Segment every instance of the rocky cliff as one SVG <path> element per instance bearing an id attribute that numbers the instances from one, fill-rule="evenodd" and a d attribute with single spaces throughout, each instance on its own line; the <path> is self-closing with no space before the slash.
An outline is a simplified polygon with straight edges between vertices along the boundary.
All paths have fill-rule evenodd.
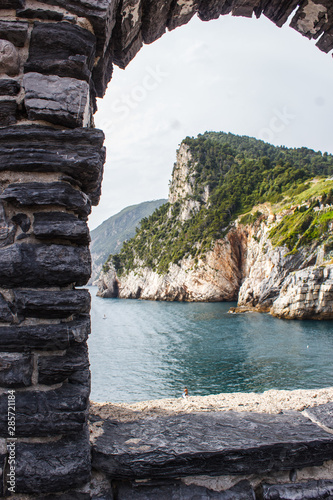
<path id="1" fill-rule="evenodd" d="M 220 215 L 216 202 L 217 180 L 213 177 L 202 183 L 203 176 L 209 176 L 202 164 L 203 150 L 199 152 L 185 142 L 179 148 L 170 186 L 169 203 L 154 214 L 152 223 L 143 227 L 141 240 L 137 237 L 125 247 L 124 253 L 117 256 L 111 256 L 106 266 L 110 270 L 100 275 L 98 294 L 102 297 L 136 298 L 156 300 L 199 301 L 238 301 L 238 306 L 230 312 L 258 311 L 271 313 L 278 317 L 304 319 L 311 318 L 324 319 L 333 318 L 333 276 L 332 253 L 333 243 L 330 235 L 333 224 L 332 192 L 333 180 L 329 178 L 300 180 L 273 199 L 255 206 L 244 215 L 234 216 L 226 227 L 221 227 L 220 236 L 207 240 L 207 231 L 211 231 L 208 221 L 214 226 L 219 216 L 232 211 L 230 204 Z M 227 148 L 223 143 L 225 162 L 241 162 L 240 157 Z M 216 169 L 221 170 L 224 183 L 231 170 L 224 172 L 223 160 Z M 188 245 L 188 251 L 182 254 L 177 250 L 181 237 L 183 245 Z M 157 245 L 168 247 L 154 260 Z M 197 219 L 200 223 L 202 238 L 198 238 L 195 228 Z M 149 245 L 150 255 L 145 257 L 142 249 L 145 244 Z M 169 261 L 165 272 L 165 262 L 168 255 Z M 229 195 L 224 192 L 224 200 Z"/>

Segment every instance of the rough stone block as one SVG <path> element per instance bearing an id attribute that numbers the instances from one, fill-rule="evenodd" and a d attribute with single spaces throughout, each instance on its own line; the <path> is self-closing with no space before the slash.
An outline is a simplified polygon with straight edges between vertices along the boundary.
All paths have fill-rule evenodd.
<path id="1" fill-rule="evenodd" d="M 0 496 L 1 498 L 4 494 L 3 490 L 4 480 L 4 473 L 5 465 L 7 457 L 7 452 L 6 441 L 4 440 L 0 440 Z"/>
<path id="2" fill-rule="evenodd" d="M 94 129 L 57 130 L 45 127 L 33 126 L 23 126 L 19 127 L 10 127 L 0 130 L 0 171 L 6 171 L 11 165 L 11 171 L 22 172 L 60 172 L 73 178 L 82 185 L 82 189 L 91 199 L 92 203 L 98 204 L 105 157 L 105 148 L 103 148 L 104 135 L 102 131 Z"/>
<path id="3" fill-rule="evenodd" d="M 195 475 L 262 474 L 277 470 L 287 470 L 318 465 L 333 458 L 333 436 L 294 411 L 280 415 L 229 412 L 197 413 L 145 419 L 134 422 L 125 422 L 105 421 L 102 432 L 93 445 L 93 466 L 113 478 L 124 479 L 167 478 Z"/>
<path id="4" fill-rule="evenodd" d="M 9 388 L 24 387 L 30 386 L 33 369 L 33 360 L 31 355 L 14 353 L 0 353 L 0 386 Z"/>
<path id="5" fill-rule="evenodd" d="M 142 4 L 141 0 L 123 0 L 117 16 L 117 21 L 114 29 L 112 33 L 113 55 L 113 62 L 122 68 L 125 68 L 129 62 L 133 59 L 136 54 L 141 48 L 143 44 L 143 40 L 141 31 L 142 17 Z"/>
<path id="6" fill-rule="evenodd" d="M 83 493 L 79 491 L 74 491 L 72 490 L 67 492 L 58 494 L 54 494 L 46 495 L 35 497 L 34 498 L 41 500 L 93 500 L 90 494 L 91 493 Z M 104 498 L 98 496 L 98 500 L 104 500 Z M 113 498 L 110 498 L 110 500 L 113 500 Z M 97 500 L 97 496 L 96 499 Z"/>
<path id="7" fill-rule="evenodd" d="M 23 183 L 11 184 L 4 190 L 0 196 L 0 200 L 10 202 L 17 206 L 44 206 L 55 205 L 76 211 L 81 216 L 86 217 L 91 212 L 91 204 L 87 195 L 80 191 L 73 188 L 68 182 L 59 182 L 45 183 L 31 182 L 29 183 Z"/>
<path id="8" fill-rule="evenodd" d="M 326 53 L 330 52 L 333 48 L 333 28 L 331 28 L 327 33 L 323 34 L 323 35 L 316 44 L 318 48 Z"/>
<path id="9" fill-rule="evenodd" d="M 53 75 L 44 75 L 34 72 L 25 74 L 23 81 L 23 86 L 25 89 L 25 104 L 27 111 L 29 120 L 44 120 L 54 124 L 67 126 L 72 128 L 85 126 L 89 124 L 89 86 L 87 82 L 67 77 L 61 77 Z"/>
<path id="10" fill-rule="evenodd" d="M 299 4 L 299 0 L 263 0 L 260 4 L 256 12 L 258 18 L 261 12 L 272 21 L 279 27 L 282 27 L 288 19 L 290 15 L 295 9 Z"/>
<path id="11" fill-rule="evenodd" d="M 119 47 L 118 49 L 116 43 L 113 47 L 113 61 L 116 65 L 122 69 L 125 69 L 129 62 L 133 59 L 140 50 L 143 44 L 142 35 L 140 30 L 137 35 L 131 43 L 126 48 Z"/>
<path id="12" fill-rule="evenodd" d="M 13 320 L 13 315 L 8 303 L 7 302 L 2 295 L 1 293 L 0 295 L 0 321 L 2 322 L 11 323 Z"/>
<path id="13" fill-rule="evenodd" d="M 19 83 L 15 80 L 4 78 L 5 79 L 0 79 L 0 95 L 2 96 L 6 95 L 7 96 L 16 96 L 19 92 L 21 87 Z"/>
<path id="14" fill-rule="evenodd" d="M 232 15 L 235 16 L 249 17 L 250 19 L 252 16 L 254 11 L 260 6 L 261 2 L 261 0 L 237 0 L 233 2 L 232 11 Z"/>
<path id="15" fill-rule="evenodd" d="M 91 23 L 94 29 L 94 31 L 97 37 L 97 55 L 103 54 L 105 48 L 108 44 L 116 19 L 116 13 L 119 4 L 119 0 L 109 1 L 111 0 L 85 0 L 84 2 L 76 0 L 45 0 L 44 3 L 54 5 L 58 5 L 79 16 L 87 18 Z"/>
<path id="16" fill-rule="evenodd" d="M 17 47 L 23 47 L 27 38 L 29 24 L 25 22 L 11 21 L 0 20 L 0 39 L 7 40 Z M 15 8 L 14 5 L 18 6 L 22 6 L 23 2 L 17 1 L 9 1 L 8 3 L 13 5 L 6 8 Z M 6 0 L 2 0 L 1 7 L 3 9 L 3 2 L 6 2 Z"/>
<path id="17" fill-rule="evenodd" d="M 63 238 L 84 245 L 88 245 L 90 241 L 89 229 L 85 221 L 81 221 L 74 215 L 61 212 L 42 212 L 34 214 L 33 232 L 37 239 Z"/>
<path id="18" fill-rule="evenodd" d="M 0 39 L 0 73 L 10 76 L 14 76 L 18 75 L 20 68 L 20 63 L 19 54 L 15 46 L 11 42 L 6 40 Z"/>
<path id="19" fill-rule="evenodd" d="M 68 349 L 64 355 L 44 356 L 39 356 L 38 361 L 38 383 L 43 384 L 50 385 L 64 382 L 68 378 L 70 382 L 74 379 L 76 383 L 82 382 L 88 383 L 90 379 L 88 350 L 86 344 L 79 344 Z"/>
<path id="20" fill-rule="evenodd" d="M 68 23 L 35 23 L 32 33 L 29 51 L 29 57 L 25 65 L 25 72 L 35 72 L 50 75 L 56 75 L 64 77 L 70 77 L 89 82 L 94 63 L 95 55 L 96 38 L 92 33 L 78 26 L 74 26 Z"/>
<path id="21" fill-rule="evenodd" d="M 167 25 L 169 30 L 172 30 L 190 21 L 190 20 L 198 10 L 201 4 L 201 0 L 193 0 L 185 4 L 180 2 L 172 3 L 172 8 L 169 17 Z"/>
<path id="22" fill-rule="evenodd" d="M 25 243 L 15 244 L 0 250 L 0 286 L 9 288 L 24 287 L 41 287 L 64 286 L 74 283 L 78 286 L 83 286 L 88 282 L 91 272 L 91 259 L 89 249 L 81 246 L 75 247 L 63 245 L 34 245 Z"/>
<path id="23" fill-rule="evenodd" d="M 55 324 L 49 324 L 14 326 L 0 326 L 0 352 L 29 352 L 33 350 L 43 350 L 47 351 L 56 350 L 64 350 L 76 344 L 84 343 L 87 339 L 90 332 L 90 317 L 85 317 L 74 321 Z"/>
<path id="24" fill-rule="evenodd" d="M 80 384 L 64 384 L 61 388 L 53 390 L 43 391 L 16 391 L 15 399 L 16 405 L 16 419 L 15 433 L 17 437 L 35 437 L 70 434 L 77 432 L 82 432 L 86 424 L 88 412 L 90 385 L 85 386 Z M 8 436 L 7 408 L 8 404 L 7 398 L 7 394 L 0 395 L 0 436 L 4 437 Z"/>
<path id="25" fill-rule="evenodd" d="M 217 492 L 201 486 L 193 485 L 187 485 L 180 481 L 153 481 L 155 482 L 135 483 L 122 483 L 114 482 L 113 486 L 118 500 L 156 500 L 157 498 L 160 500 L 191 500 L 196 499 L 207 500 L 211 499 L 218 500 L 255 500 L 255 494 L 250 484 L 246 481 L 242 481 L 230 489 L 221 492 Z"/>
<path id="26" fill-rule="evenodd" d="M 153 42 L 159 38 L 165 33 L 170 13 L 171 4 L 173 3 L 172 0 L 147 0 L 141 3 L 143 4 L 141 31 L 144 43 L 148 44 Z"/>
<path id="27" fill-rule="evenodd" d="M 110 43 L 105 52 L 103 57 L 100 58 L 94 68 L 92 73 L 92 77 L 94 84 L 95 88 L 96 96 L 101 98 L 104 97 L 108 84 L 112 78 L 113 70 L 113 65 L 112 54 L 113 52 L 112 43 Z"/>
<path id="28" fill-rule="evenodd" d="M 199 18 L 204 21 L 208 21 L 213 19 L 217 19 L 221 14 L 229 14 L 232 9 L 232 3 L 227 0 L 208 0 L 202 1 L 199 7 Z"/>
<path id="29" fill-rule="evenodd" d="M 0 127 L 6 127 L 15 124 L 17 120 L 16 118 L 17 104 L 15 100 L 3 100 L 1 101 L 0 112 Z"/>
<path id="30" fill-rule="evenodd" d="M 21 8 L 16 11 L 17 17 L 28 19 L 40 19 L 54 21 L 62 21 L 64 16 L 62 12 L 51 10 L 39 8 Z"/>
<path id="31" fill-rule="evenodd" d="M 33 494 L 37 499 L 39 494 L 68 490 L 80 486 L 88 482 L 90 478 L 90 453 L 87 431 L 79 434 L 50 443 L 17 443 L 16 452 L 17 458 L 16 471 L 17 493 L 24 493 Z M 41 498 L 47 498 L 45 495 Z"/>
<path id="32" fill-rule="evenodd" d="M 2 0 L 0 5 L 0 9 L 14 9 L 23 7 L 25 0 Z"/>
<path id="33" fill-rule="evenodd" d="M 16 228 L 8 218 L 7 218 L 3 204 L 0 201 L 0 248 L 2 248 L 12 244 L 14 241 L 16 232 Z"/>
<path id="34" fill-rule="evenodd" d="M 262 496 L 263 500 L 321 500 L 333 498 L 333 481 L 326 480 L 308 481 L 308 482 L 289 484 L 268 485 L 266 484 L 262 486 Z"/>
<path id="35" fill-rule="evenodd" d="M 65 318 L 74 314 L 88 314 L 90 310 L 91 297 L 88 290 L 68 290 L 60 291 L 38 290 L 22 290 L 14 290 L 15 304 L 18 314 L 25 317 L 46 318 Z"/>
<path id="36" fill-rule="evenodd" d="M 305 414 L 311 418 L 314 421 L 332 430 L 333 430 L 333 401 L 325 404 L 316 406 L 305 410 Z"/>
<path id="37" fill-rule="evenodd" d="M 27 233 L 29 230 L 31 226 L 31 222 L 29 217 L 26 214 L 22 213 L 18 213 L 13 216 L 11 220 L 17 225 L 21 228 L 22 232 Z"/>

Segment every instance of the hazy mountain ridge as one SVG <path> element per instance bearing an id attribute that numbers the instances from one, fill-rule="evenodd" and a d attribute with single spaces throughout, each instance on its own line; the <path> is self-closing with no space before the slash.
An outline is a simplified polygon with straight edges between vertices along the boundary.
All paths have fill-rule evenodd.
<path id="1" fill-rule="evenodd" d="M 118 213 L 110 217 L 91 232 L 91 241 L 90 248 L 92 259 L 92 277 L 90 283 L 97 278 L 105 261 L 111 253 L 118 253 L 121 249 L 124 241 L 131 239 L 135 235 L 136 229 L 143 218 L 148 217 L 167 200 L 162 199 L 145 202 L 127 207 L 122 210 Z"/>

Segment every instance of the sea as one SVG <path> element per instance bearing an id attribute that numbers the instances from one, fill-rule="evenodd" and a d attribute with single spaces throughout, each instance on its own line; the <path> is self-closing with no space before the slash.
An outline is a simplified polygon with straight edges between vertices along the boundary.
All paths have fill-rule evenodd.
<path id="1" fill-rule="evenodd" d="M 168 302 L 116 299 L 102 299 L 96 296 L 97 287 L 89 287 L 92 299 L 92 332 L 88 341 L 92 376 L 91 400 L 99 402 L 133 402 L 156 399 L 180 397 L 186 385 L 190 396 L 201 396 L 226 392 L 261 392 L 271 389 L 312 389 L 333 386 L 333 321 L 304 321 L 276 319 L 269 315 L 257 313 L 229 314 L 228 310 L 236 303 L 198 303 Z"/>

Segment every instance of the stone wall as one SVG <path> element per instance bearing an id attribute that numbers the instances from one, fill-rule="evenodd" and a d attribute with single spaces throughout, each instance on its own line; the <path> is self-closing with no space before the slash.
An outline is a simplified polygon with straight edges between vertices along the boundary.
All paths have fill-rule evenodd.
<path id="1" fill-rule="evenodd" d="M 318 47 L 328 53 L 333 47 L 333 8 L 331 0 L 177 0 L 6 0 L 1 0 L 0 9 L 0 220 L 0 433 L 0 466 L 1 472 L 0 495 L 9 495 L 10 450 L 11 437 L 8 433 L 8 391 L 15 391 L 15 408 L 16 494 L 31 494 L 33 498 L 46 498 L 46 494 L 71 489 L 88 482 L 90 477 L 90 452 L 87 427 L 90 379 L 86 341 L 90 328 L 88 293 L 75 287 L 86 284 L 90 275 L 89 234 L 86 222 L 92 206 L 99 200 L 105 155 L 102 132 L 93 128 L 93 115 L 96 110 L 96 96 L 102 97 L 111 78 L 113 63 L 124 68 L 145 43 L 151 43 L 166 31 L 186 23 L 197 13 L 202 20 L 209 20 L 231 12 L 240 16 L 265 15 L 280 27 L 296 7 L 301 4 L 292 21 L 292 26 L 308 38 L 318 38 Z M 91 498 L 89 493 L 76 496 L 65 494 L 64 498 Z"/>
<path id="2" fill-rule="evenodd" d="M 96 108 L 92 72 L 95 64 L 98 41 L 90 22 L 77 13 L 35 2 L 2 2 L 0 28 L 0 169 L 1 173 L 0 206 L 0 370 L 1 495 L 25 493 L 44 498 L 46 493 L 71 489 L 89 482 L 91 473 L 89 435 L 87 423 L 90 387 L 89 359 L 86 341 L 90 331 L 90 296 L 88 291 L 75 288 L 87 283 L 91 270 L 87 221 L 92 206 L 99 201 L 105 156 L 103 133 L 93 128 L 93 113 Z M 16 458 L 14 490 L 9 482 L 12 456 Z M 8 424 L 8 407 L 15 416 L 15 431 Z"/>

